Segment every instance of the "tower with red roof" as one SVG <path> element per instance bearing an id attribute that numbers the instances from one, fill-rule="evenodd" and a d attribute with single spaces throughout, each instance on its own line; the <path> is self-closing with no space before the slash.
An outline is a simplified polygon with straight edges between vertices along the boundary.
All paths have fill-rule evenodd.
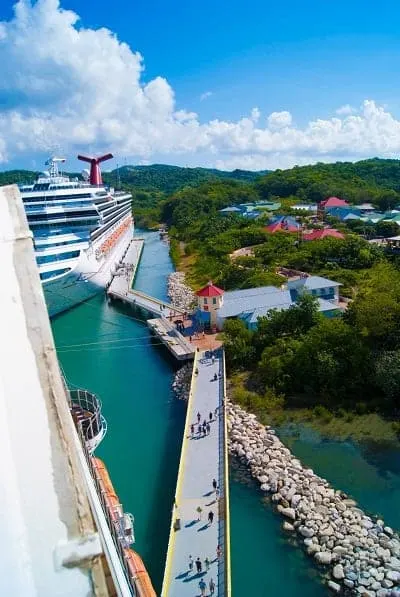
<path id="1" fill-rule="evenodd" d="M 210 317 L 210 324 L 211 328 L 215 328 L 217 324 L 217 314 L 218 310 L 222 307 L 223 303 L 223 299 L 224 291 L 218 287 L 213 284 L 210 280 L 208 284 L 198 291 L 196 293 L 198 300 L 198 308 L 204 313 L 209 313 Z"/>

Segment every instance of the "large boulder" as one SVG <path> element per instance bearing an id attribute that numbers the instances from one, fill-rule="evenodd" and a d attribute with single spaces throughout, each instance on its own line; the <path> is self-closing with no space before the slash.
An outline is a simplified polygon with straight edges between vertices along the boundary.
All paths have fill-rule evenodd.
<path id="1" fill-rule="evenodd" d="M 328 565 L 331 563 L 332 559 L 332 554 L 328 551 L 319 551 L 314 556 L 317 562 L 321 564 Z"/>

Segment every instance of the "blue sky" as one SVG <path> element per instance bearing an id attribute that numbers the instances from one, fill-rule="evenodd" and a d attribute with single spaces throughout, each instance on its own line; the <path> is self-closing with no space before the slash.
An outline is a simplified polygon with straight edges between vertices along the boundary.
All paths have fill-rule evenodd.
<path id="1" fill-rule="evenodd" d="M 13 74 L 8 85 L 0 85 L 0 168 L 31 163 L 42 158 L 51 145 L 73 154 L 78 150 L 100 151 L 109 147 L 129 162 L 157 162 L 228 167 L 284 167 L 299 163 L 396 155 L 400 149 L 399 38 L 400 6 L 395 2 L 384 1 L 374 5 L 356 0 L 331 3 L 311 1 L 274 4 L 263 1 L 198 2 L 173 0 L 141 3 L 128 0 L 86 2 L 46 0 L 25 4 L 27 19 L 13 18 L 13 2 L 3 0 L 0 13 L 7 34 L 0 43 L 0 75 L 8 76 L 12 64 L 30 84 L 22 84 Z M 143 58 L 144 71 L 132 78 L 132 61 L 116 43 L 104 47 L 104 68 L 114 73 L 108 89 L 108 78 L 91 76 L 88 86 L 90 97 L 86 114 L 78 107 L 77 98 L 86 94 L 82 77 L 84 59 L 97 62 L 104 41 L 98 33 L 100 27 L 106 27 Z M 75 63 L 68 62 L 71 30 L 80 31 L 92 30 L 96 43 L 83 39 L 77 44 Z M 14 41 L 33 35 L 25 61 L 10 48 Z M 74 24 L 62 16 L 61 9 L 73 11 L 81 19 Z M 9 139 L 3 132 L 3 152 L 1 140 L 1 115 L 8 127 Z M 54 89 L 56 79 L 60 81 L 64 96 L 62 102 Z M 147 107 L 145 111 L 138 95 L 143 94 Z M 49 45 L 44 60 L 41 45 Z M 101 113 L 105 93 L 108 104 Z M 54 29 L 55 40 L 47 32 Z M 39 73 L 40 85 L 34 82 Z M 128 97 L 136 97 L 130 105 Z"/>

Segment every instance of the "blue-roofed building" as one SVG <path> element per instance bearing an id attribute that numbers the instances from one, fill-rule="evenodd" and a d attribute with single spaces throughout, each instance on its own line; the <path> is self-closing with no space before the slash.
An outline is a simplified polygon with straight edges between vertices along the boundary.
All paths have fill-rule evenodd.
<path id="1" fill-rule="evenodd" d="M 241 211 L 238 207 L 233 206 L 229 206 L 218 211 L 222 215 L 230 215 L 234 214 L 241 215 L 242 212 Z"/>
<path id="2" fill-rule="evenodd" d="M 270 311 L 287 309 L 296 304 L 301 294 L 305 292 L 317 297 L 319 310 L 325 317 L 332 317 L 342 313 L 339 303 L 339 283 L 319 276 L 306 276 L 289 282 L 280 288 L 271 286 L 224 292 L 222 303 L 217 312 L 217 328 L 222 329 L 225 320 L 229 318 L 240 318 L 249 329 L 256 330 L 259 317 L 267 316 Z"/>
<path id="3" fill-rule="evenodd" d="M 228 216 L 234 214 L 239 215 L 245 218 L 250 219 L 255 219 L 264 213 L 270 211 L 274 211 L 280 208 L 281 203 L 279 202 L 258 201 L 260 202 L 248 203 L 243 203 L 236 205 L 232 205 L 218 211 L 222 216 Z"/>

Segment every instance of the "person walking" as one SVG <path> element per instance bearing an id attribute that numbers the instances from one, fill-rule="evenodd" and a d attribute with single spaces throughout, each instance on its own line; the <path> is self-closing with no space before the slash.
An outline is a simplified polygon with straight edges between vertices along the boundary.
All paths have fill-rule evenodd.
<path id="1" fill-rule="evenodd" d="M 209 435 L 210 431 L 211 428 L 209 423 L 207 423 L 206 427 L 207 435 Z"/>
<path id="2" fill-rule="evenodd" d="M 197 419 L 198 423 L 200 423 L 201 417 L 201 415 L 198 411 L 197 415 Z"/>
<path id="3" fill-rule="evenodd" d="M 213 415 L 211 411 L 209 414 L 209 420 L 211 423 L 213 419 Z"/>
<path id="4" fill-rule="evenodd" d="M 189 560 L 188 564 L 189 572 L 190 574 L 193 570 L 193 563 L 194 565 L 193 559 L 191 555 L 189 555 Z"/>
<path id="5" fill-rule="evenodd" d="M 192 423 L 191 428 L 191 436 L 193 439 L 194 433 L 194 426 Z"/>
<path id="6" fill-rule="evenodd" d="M 206 434 L 207 426 L 204 422 L 202 428 L 203 432 L 203 436 L 207 435 Z"/>
<path id="7" fill-rule="evenodd" d="M 213 490 L 216 491 L 217 487 L 217 482 L 215 478 L 214 478 L 212 482 Z"/>
<path id="8" fill-rule="evenodd" d="M 201 519 L 202 510 L 201 506 L 198 506 L 196 510 L 198 514 L 198 516 L 197 520 L 200 521 Z"/>
<path id="9" fill-rule="evenodd" d="M 220 491 L 217 487 L 215 491 L 216 497 L 216 501 L 218 501 L 220 496 Z"/>
<path id="10" fill-rule="evenodd" d="M 211 597 L 213 594 L 214 596 L 215 588 L 215 584 L 212 578 L 211 578 L 209 582 L 209 589 Z"/>
<path id="11" fill-rule="evenodd" d="M 213 365 L 215 361 L 215 357 L 213 353 L 211 359 L 212 363 Z"/>
<path id="12" fill-rule="evenodd" d="M 206 567 L 206 571 L 209 571 L 210 567 L 210 561 L 208 557 L 206 557 L 204 561 L 205 567 Z"/>
<path id="13" fill-rule="evenodd" d="M 196 560 L 196 567 L 197 573 L 201 573 L 202 571 L 202 564 L 200 559 L 199 556 Z"/>
<path id="14" fill-rule="evenodd" d="M 202 432 L 202 427 L 200 424 L 198 427 L 198 435 L 201 436 Z"/>
<path id="15" fill-rule="evenodd" d="M 222 550 L 219 544 L 217 546 L 216 552 L 218 560 L 219 559 L 221 558 L 222 554 Z"/>
<path id="16" fill-rule="evenodd" d="M 199 583 L 199 587 L 201 592 L 201 596 L 205 596 L 205 593 L 207 586 L 204 580 L 202 578 Z"/>
<path id="17" fill-rule="evenodd" d="M 214 515 L 213 511 L 209 511 L 208 516 L 208 521 L 209 525 L 211 525 L 213 521 Z"/>

